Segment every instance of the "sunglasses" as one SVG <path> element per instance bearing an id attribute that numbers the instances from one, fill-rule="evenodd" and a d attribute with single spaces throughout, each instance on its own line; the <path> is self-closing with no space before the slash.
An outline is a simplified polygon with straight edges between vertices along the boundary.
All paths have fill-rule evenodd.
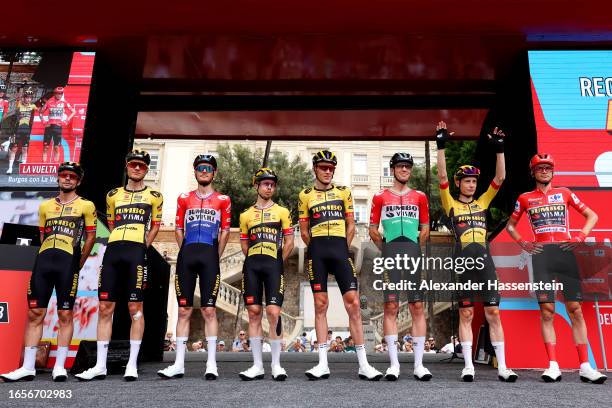
<path id="1" fill-rule="evenodd" d="M 213 173 L 215 170 L 215 169 L 212 165 L 204 164 L 200 164 L 195 167 L 195 170 L 199 172 Z"/>
<path id="2" fill-rule="evenodd" d="M 317 167 L 320 171 L 327 172 L 334 172 L 335 170 L 335 166 L 323 165 L 318 165 Z"/>
<path id="3" fill-rule="evenodd" d="M 134 161 L 130 161 L 132 162 L 127 163 L 127 167 L 131 169 L 148 169 L 148 165 L 145 164 L 145 163 Z"/>
<path id="4" fill-rule="evenodd" d="M 243 336 L 245 335 L 245 333 L 241 333 L 238 335 Z"/>
<path id="5" fill-rule="evenodd" d="M 60 178 L 71 180 L 78 180 L 78 176 L 76 174 L 69 172 L 63 172 L 57 175 Z"/>
<path id="6" fill-rule="evenodd" d="M 535 169 L 536 172 L 551 172 L 555 169 L 551 166 L 536 166 Z"/>

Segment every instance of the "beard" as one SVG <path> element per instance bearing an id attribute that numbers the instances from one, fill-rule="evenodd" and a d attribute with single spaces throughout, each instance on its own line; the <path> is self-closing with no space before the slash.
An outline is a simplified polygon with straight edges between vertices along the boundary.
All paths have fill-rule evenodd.
<path id="1" fill-rule="evenodd" d="M 199 180 L 197 181 L 199 185 L 205 187 L 211 184 L 212 182 L 212 180 L 207 180 L 201 181 Z"/>
<path id="2" fill-rule="evenodd" d="M 65 188 L 60 186 L 60 191 L 63 193 L 69 193 L 75 191 L 77 187 L 76 186 L 72 188 Z"/>

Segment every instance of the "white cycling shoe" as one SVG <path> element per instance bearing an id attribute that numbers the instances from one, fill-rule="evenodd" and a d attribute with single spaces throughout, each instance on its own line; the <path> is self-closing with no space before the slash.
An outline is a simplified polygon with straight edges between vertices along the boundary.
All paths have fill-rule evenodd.
<path id="1" fill-rule="evenodd" d="M 582 367 L 579 372 L 581 381 L 596 384 L 603 384 L 607 380 L 607 376 L 603 374 L 589 366 L 590 367 L 583 369 Z"/>
<path id="2" fill-rule="evenodd" d="M 99 368 L 95 366 L 81 373 L 75 375 L 76 378 L 81 381 L 102 380 L 106 378 L 107 372 L 106 368 Z"/>
<path id="3" fill-rule="evenodd" d="M 123 377 L 125 381 L 131 382 L 132 381 L 136 381 L 138 378 L 138 374 L 137 369 L 136 367 L 132 367 L 128 365 L 126 368 L 125 372 Z"/>
<path id="4" fill-rule="evenodd" d="M 273 366 L 272 367 L 272 378 L 276 381 L 285 381 L 288 377 L 286 372 L 281 366 L 277 365 Z"/>
<path id="5" fill-rule="evenodd" d="M 511 370 L 512 369 L 504 368 L 500 368 L 502 369 L 498 369 L 498 378 L 500 381 L 513 383 L 514 382 L 518 379 L 518 375 Z"/>
<path id="6" fill-rule="evenodd" d="M 421 365 L 419 366 L 414 368 L 414 373 L 413 371 L 414 378 L 420 381 L 430 381 L 433 377 L 431 373 L 428 369 Z"/>
<path id="7" fill-rule="evenodd" d="M 177 364 L 173 364 L 164 369 L 158 370 L 157 375 L 163 378 L 170 379 L 182 378 L 184 375 L 184 367 L 179 367 L 175 365 Z"/>
<path id="8" fill-rule="evenodd" d="M 386 371 L 385 376 L 384 376 L 387 381 L 395 381 L 399 379 L 400 373 L 400 367 L 391 365 Z"/>
<path id="9" fill-rule="evenodd" d="M 67 379 L 67 372 L 65 368 L 63 367 L 54 367 L 52 373 L 52 378 L 54 382 L 65 382 Z"/>
<path id="10" fill-rule="evenodd" d="M 240 378 L 245 381 L 259 380 L 264 378 L 264 376 L 265 372 L 263 367 L 258 367 L 254 365 L 247 370 L 239 373 Z"/>
<path id="11" fill-rule="evenodd" d="M 311 380 L 327 379 L 330 375 L 330 371 L 328 366 L 323 366 L 319 364 L 317 365 L 311 369 L 305 372 L 305 375 Z"/>
<path id="12" fill-rule="evenodd" d="M 208 380 L 216 380 L 218 377 L 218 370 L 216 364 L 215 366 L 211 365 L 207 365 L 206 368 L 205 375 L 205 379 Z"/>
<path id="13" fill-rule="evenodd" d="M 27 381 L 31 381 L 35 378 L 36 370 L 29 370 L 23 367 L 21 367 L 13 371 L 0 375 L 0 378 L 5 382 Z"/>
<path id="14" fill-rule="evenodd" d="M 562 377 L 562 374 L 558 367 L 549 367 L 549 368 L 545 370 L 541 376 L 542 379 L 546 382 L 557 382 L 561 381 Z"/>
<path id="15" fill-rule="evenodd" d="M 475 373 L 475 369 L 472 367 L 465 367 L 462 371 L 461 377 L 462 381 L 467 382 L 472 382 L 474 381 Z"/>
<path id="16" fill-rule="evenodd" d="M 384 375 L 370 365 L 368 363 L 368 365 L 362 368 L 362 367 L 359 368 L 358 375 L 360 379 L 371 381 L 379 381 L 383 376 Z"/>

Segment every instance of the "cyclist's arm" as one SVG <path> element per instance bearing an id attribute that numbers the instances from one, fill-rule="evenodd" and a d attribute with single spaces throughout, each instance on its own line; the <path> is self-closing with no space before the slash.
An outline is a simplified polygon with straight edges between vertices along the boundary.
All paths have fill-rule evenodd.
<path id="1" fill-rule="evenodd" d="M 147 234 L 145 243 L 147 247 L 151 247 L 150 246 L 155 239 L 156 236 L 160 228 L 160 223 L 158 222 L 153 222 L 151 228 Z"/>
<path id="2" fill-rule="evenodd" d="M 109 230 L 109 232 L 112 232 L 114 228 L 114 201 L 112 197 L 117 192 L 113 193 L 115 190 L 111 190 L 107 195 L 106 200 L 106 209 L 107 223 Z M 112 192 L 113 194 L 111 195 Z"/>
<path id="3" fill-rule="evenodd" d="M 66 102 L 66 106 L 69 111 L 69 114 L 65 122 L 66 124 L 70 122 L 70 121 L 74 116 L 76 114 L 76 110 L 75 109 L 71 104 L 67 103 Z"/>
<path id="4" fill-rule="evenodd" d="M 230 231 L 228 230 L 223 230 L 221 231 L 220 232 L 218 242 L 219 242 L 218 246 L 219 256 L 220 258 L 223 253 L 230 236 Z"/>
<path id="5" fill-rule="evenodd" d="M 497 153 L 496 156 L 496 171 L 494 179 L 495 184 L 499 186 L 502 184 L 505 179 L 506 175 L 505 164 L 505 157 L 504 153 Z"/>
<path id="6" fill-rule="evenodd" d="M 39 226 L 40 240 L 41 246 L 44 241 L 44 229 L 46 221 L 45 211 L 44 213 L 43 205 L 41 205 L 40 204 L 38 213 L 39 217 Z"/>
<path id="7" fill-rule="evenodd" d="M 372 241 L 378 248 L 378 249 L 382 250 L 382 245 L 383 239 L 378 229 L 379 228 L 378 224 L 374 225 L 371 224 L 369 227 L 369 235 Z"/>
<path id="8" fill-rule="evenodd" d="M 421 225 L 421 227 L 419 233 L 419 243 L 422 245 L 424 245 L 429 238 L 430 233 L 430 229 L 429 225 Z"/>
<path id="9" fill-rule="evenodd" d="M 308 219 L 304 220 L 300 219 L 299 223 L 300 229 L 300 235 L 305 245 L 309 245 L 310 240 L 309 227 L 309 223 Z"/>
<path id="10" fill-rule="evenodd" d="M 39 117 L 41 122 L 45 125 L 49 122 L 45 121 L 44 116 L 46 113 L 48 109 L 48 106 L 46 101 L 45 103 L 39 111 Z"/>
<path id="11" fill-rule="evenodd" d="M 596 224 L 598 220 L 598 216 L 594 211 L 589 208 L 586 208 L 583 212 L 582 214 L 586 219 L 585 223 L 581 231 L 585 236 L 588 236 Z"/>
<path id="12" fill-rule="evenodd" d="M 516 225 L 518 224 L 518 219 L 511 217 L 508 221 L 507 225 L 506 226 L 506 230 L 511 237 L 517 242 L 523 241 L 521 236 L 516 229 Z"/>
<path id="13" fill-rule="evenodd" d="M 79 268 L 82 268 L 86 261 L 89 256 L 94 244 L 95 244 L 96 234 L 95 230 L 93 231 L 87 231 L 86 234 L 85 241 L 82 250 L 82 252 L 79 264 Z"/>
<path id="14" fill-rule="evenodd" d="M 294 235 L 292 234 L 288 234 L 283 236 L 283 251 L 282 255 L 283 261 L 286 261 L 291 253 L 294 247 Z"/>
<path id="15" fill-rule="evenodd" d="M 445 149 L 439 149 L 437 152 L 437 173 L 440 185 L 448 182 L 448 176 L 446 166 Z"/>
<path id="16" fill-rule="evenodd" d="M 346 228 L 347 246 L 351 247 L 350 246 L 350 245 L 355 235 L 355 221 L 353 217 L 352 216 L 350 217 L 346 217 L 346 222 L 345 220 Z"/>
<path id="17" fill-rule="evenodd" d="M 240 241 L 242 251 L 246 258 L 248 251 L 248 240 L 242 239 Z"/>
<path id="18" fill-rule="evenodd" d="M 429 216 L 429 203 L 426 195 L 421 192 L 419 198 L 419 243 L 424 245 L 429 238 L 430 231 Z"/>
<path id="19" fill-rule="evenodd" d="M 181 229 L 175 229 L 175 237 L 177 244 L 179 248 L 181 247 L 184 239 L 184 231 Z"/>
<path id="20" fill-rule="evenodd" d="M 383 238 L 379 231 L 379 225 L 381 216 L 382 206 L 382 201 L 381 203 L 382 192 L 375 195 L 372 200 L 371 210 L 370 214 L 370 218 L 369 235 L 373 243 L 382 251 L 382 244 Z"/>

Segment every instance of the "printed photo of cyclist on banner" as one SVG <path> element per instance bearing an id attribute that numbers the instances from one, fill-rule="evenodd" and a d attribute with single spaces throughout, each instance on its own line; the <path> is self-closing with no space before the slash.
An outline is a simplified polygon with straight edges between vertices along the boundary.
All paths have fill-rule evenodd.
<path id="1" fill-rule="evenodd" d="M 65 161 L 79 161 L 88 104 L 95 53 L 81 52 L 0 52 L 0 187 L 37 188 L 54 187 L 58 164 Z"/>

